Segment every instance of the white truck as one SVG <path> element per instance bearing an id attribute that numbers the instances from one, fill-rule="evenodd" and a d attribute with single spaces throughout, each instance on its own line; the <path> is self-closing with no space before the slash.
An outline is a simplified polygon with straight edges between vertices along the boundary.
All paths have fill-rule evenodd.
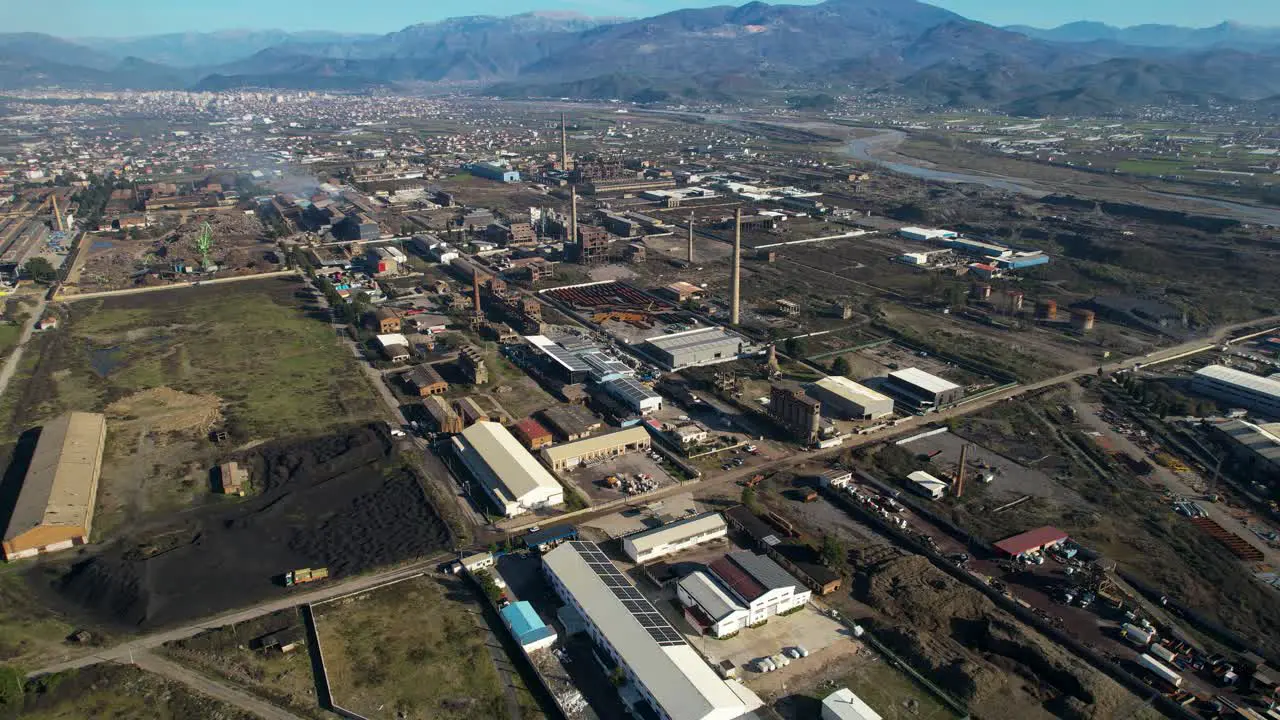
<path id="1" fill-rule="evenodd" d="M 1176 688 L 1180 687 L 1182 682 L 1182 676 L 1150 655 L 1143 653 L 1138 656 L 1137 663 L 1157 677 Z"/>
<path id="2" fill-rule="evenodd" d="M 1135 645 L 1144 647 L 1150 644 L 1155 637 L 1156 633 L 1152 630 L 1146 630 L 1130 623 L 1126 623 L 1121 626 L 1121 635 L 1127 640 Z"/>

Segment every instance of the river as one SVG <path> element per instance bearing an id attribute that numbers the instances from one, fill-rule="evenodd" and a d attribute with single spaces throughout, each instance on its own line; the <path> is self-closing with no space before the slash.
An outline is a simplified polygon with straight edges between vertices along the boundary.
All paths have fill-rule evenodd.
<path id="1" fill-rule="evenodd" d="M 854 159 L 875 164 L 892 171 L 920 179 L 943 182 L 980 184 L 994 189 L 1023 194 L 1040 198 L 1052 192 L 1034 182 L 1024 178 L 951 172 L 924 166 L 880 159 L 874 154 L 879 147 L 894 147 L 907 136 L 900 131 L 889 130 L 870 137 L 852 140 L 845 144 L 845 152 Z M 1207 207 L 1197 211 L 1212 215 L 1226 215 L 1242 222 L 1280 226 L 1280 209 L 1249 205 L 1216 198 L 1175 194 L 1155 191 L 1146 191 L 1153 195 L 1177 200 L 1187 204 L 1199 204 Z"/>

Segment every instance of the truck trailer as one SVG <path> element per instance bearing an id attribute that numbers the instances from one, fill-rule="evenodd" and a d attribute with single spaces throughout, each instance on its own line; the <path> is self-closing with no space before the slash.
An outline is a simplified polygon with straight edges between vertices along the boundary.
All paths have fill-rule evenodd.
<path id="1" fill-rule="evenodd" d="M 291 587 L 297 585 L 325 579 L 329 576 L 329 571 L 327 567 L 320 568 L 303 568 L 287 572 L 284 576 L 284 583 L 286 587 Z"/>
<path id="2" fill-rule="evenodd" d="M 1146 630 L 1130 623 L 1126 623 L 1121 626 L 1121 635 L 1127 640 L 1135 645 L 1144 647 L 1150 644 L 1155 637 L 1156 633 L 1152 630 Z"/>
<path id="3" fill-rule="evenodd" d="M 1138 656 L 1137 663 L 1157 677 L 1176 688 L 1180 687 L 1182 680 L 1182 676 L 1147 653 L 1143 653 Z"/>

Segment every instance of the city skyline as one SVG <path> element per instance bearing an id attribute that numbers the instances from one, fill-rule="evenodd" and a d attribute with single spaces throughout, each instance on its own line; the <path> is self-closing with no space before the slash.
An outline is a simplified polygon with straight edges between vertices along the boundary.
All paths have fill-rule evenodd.
<path id="1" fill-rule="evenodd" d="M 56 16 L 40 6 L 28 5 L 12 8 L 9 29 L 13 32 L 41 32 L 63 37 L 130 37 L 171 33 L 245 30 L 325 31 L 363 33 L 386 33 L 419 23 L 471 15 L 511 15 L 534 11 L 573 12 L 591 16 L 645 17 L 692 7 L 708 7 L 727 3 L 680 0 L 477 0 L 464 6 L 448 5 L 425 6 L 412 0 L 388 0 L 353 16 L 338 0 L 312 0 L 304 17 L 288 4 L 265 5 L 249 0 L 227 0 L 216 5 L 173 3 L 160 0 L 70 0 Z M 1016 24 L 1049 27 L 1084 20 L 1116 25 L 1163 24 L 1204 27 L 1230 21 L 1263 26 L 1280 25 L 1280 10 L 1271 0 L 1234 0 L 1208 5 L 1192 0 L 1132 0 L 1123 4 L 1102 0 L 1080 0 L 1070 5 L 1022 2 L 1018 0 L 935 0 L 931 3 L 975 20 L 998 26 Z M 815 4 L 801 0 L 789 4 Z"/>

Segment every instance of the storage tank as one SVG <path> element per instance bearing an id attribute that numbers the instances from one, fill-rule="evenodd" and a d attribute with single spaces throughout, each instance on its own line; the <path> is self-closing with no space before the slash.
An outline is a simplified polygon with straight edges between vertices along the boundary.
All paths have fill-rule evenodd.
<path id="1" fill-rule="evenodd" d="M 1094 329 L 1096 316 L 1094 311 L 1086 309 L 1074 309 L 1071 314 L 1071 323 L 1073 328 L 1082 332 L 1088 332 Z"/>
<path id="2" fill-rule="evenodd" d="M 1036 318 L 1044 320 L 1057 320 L 1057 304 L 1055 300 L 1042 300 L 1037 302 L 1036 307 Z"/>
<path id="3" fill-rule="evenodd" d="M 1148 654 L 1140 654 L 1137 659 L 1138 664 L 1149 671 L 1154 675 L 1167 682 L 1174 687 L 1180 687 L 1182 680 L 1181 675 Z"/>
<path id="4" fill-rule="evenodd" d="M 1017 290 L 1007 292 L 1007 297 L 1009 306 L 1009 310 L 1012 314 L 1023 310 L 1025 294 L 1021 291 L 1015 291 Z"/>
<path id="5" fill-rule="evenodd" d="M 1156 632 L 1143 629 L 1131 624 L 1127 623 L 1121 626 L 1122 636 L 1127 640 L 1136 645 L 1145 646 L 1149 644 L 1154 639 Z"/>

